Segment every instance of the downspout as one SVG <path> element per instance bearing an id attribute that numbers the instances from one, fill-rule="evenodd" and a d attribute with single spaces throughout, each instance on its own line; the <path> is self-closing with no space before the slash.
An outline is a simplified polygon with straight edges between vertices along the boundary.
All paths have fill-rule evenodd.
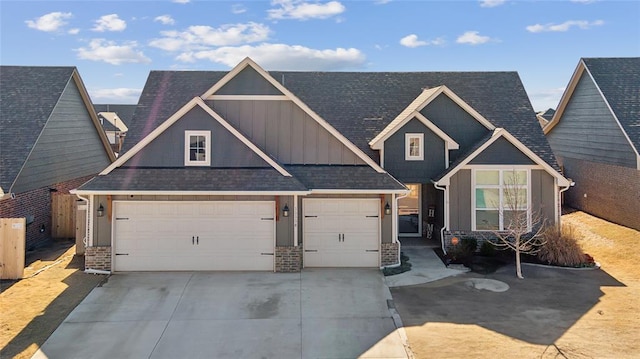
<path id="1" fill-rule="evenodd" d="M 560 227 L 560 222 L 562 206 L 562 198 L 563 193 L 572 187 L 575 186 L 575 182 L 568 178 L 568 179 L 570 183 L 568 186 L 562 187 L 559 191 L 559 197 L 560 195 L 558 206 L 558 212 L 556 220 L 557 223 Z"/>
<path id="2" fill-rule="evenodd" d="M 392 220 L 392 227 L 393 233 L 392 238 L 394 243 L 398 243 L 398 259 L 397 264 L 389 267 L 397 267 L 401 265 L 401 243 L 398 238 L 398 227 L 397 229 L 398 223 L 398 201 L 403 198 L 409 196 L 410 192 L 407 192 L 406 194 L 396 197 L 395 200 L 392 200 L 393 205 Z"/>
<path id="3" fill-rule="evenodd" d="M 439 187 L 436 182 L 432 182 L 435 188 L 444 192 L 444 224 L 440 231 L 441 243 L 441 248 L 444 254 L 446 255 L 447 254 L 446 249 L 444 243 L 444 233 L 445 229 L 448 229 L 449 225 L 449 203 L 448 192 L 446 186 L 444 187 Z"/>
<path id="4" fill-rule="evenodd" d="M 85 249 L 88 245 L 88 235 L 90 228 L 90 217 L 91 213 L 89 210 L 89 199 L 82 196 L 76 193 L 75 195 L 80 199 L 86 202 L 87 206 L 86 214 L 85 219 L 85 231 L 83 241 L 84 246 L 85 244 Z"/>

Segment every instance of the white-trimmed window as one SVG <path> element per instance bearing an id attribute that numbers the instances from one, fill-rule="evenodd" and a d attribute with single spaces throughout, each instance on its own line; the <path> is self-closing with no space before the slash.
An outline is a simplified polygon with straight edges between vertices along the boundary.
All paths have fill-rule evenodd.
<path id="1" fill-rule="evenodd" d="M 474 205 L 473 222 L 473 230 L 484 231 L 500 231 L 515 225 L 515 221 L 526 221 L 527 227 L 530 231 L 531 225 L 530 188 L 530 171 L 526 169 L 511 169 L 507 170 L 497 169 L 474 169 L 473 174 L 473 201 Z"/>
<path id="2" fill-rule="evenodd" d="M 424 160 L 424 134 L 420 133 L 405 133 L 405 160 L 409 161 L 418 160 Z"/>
<path id="3" fill-rule="evenodd" d="M 185 166 L 210 166 L 211 162 L 211 143 L 210 139 L 211 135 L 210 131 L 185 131 Z"/>

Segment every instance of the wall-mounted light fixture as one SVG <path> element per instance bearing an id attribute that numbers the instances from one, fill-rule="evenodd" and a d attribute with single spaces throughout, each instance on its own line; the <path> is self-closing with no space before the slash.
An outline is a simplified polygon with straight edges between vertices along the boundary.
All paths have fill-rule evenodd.
<path id="1" fill-rule="evenodd" d="M 100 204 L 97 210 L 97 216 L 99 217 L 103 217 L 104 215 L 104 208 L 102 204 Z"/>
<path id="2" fill-rule="evenodd" d="M 283 212 L 283 217 L 288 217 L 289 215 L 289 208 L 287 204 L 286 203 L 282 210 Z"/>
<path id="3" fill-rule="evenodd" d="M 391 208 L 388 202 L 387 202 L 385 206 L 384 207 L 384 211 L 385 215 L 390 215 L 391 213 Z"/>
<path id="4" fill-rule="evenodd" d="M 44 233 L 45 231 L 45 226 L 43 223 L 40 227 L 39 231 L 40 233 Z"/>

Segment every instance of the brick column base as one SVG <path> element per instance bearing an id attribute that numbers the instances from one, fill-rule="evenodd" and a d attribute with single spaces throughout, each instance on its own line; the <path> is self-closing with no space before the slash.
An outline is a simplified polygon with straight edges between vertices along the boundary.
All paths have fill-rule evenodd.
<path id="1" fill-rule="evenodd" d="M 86 247 L 85 252 L 85 269 L 91 269 L 111 271 L 111 246 L 106 246 L 104 247 Z"/>
<path id="2" fill-rule="evenodd" d="M 400 263 L 398 261 L 399 257 L 398 253 L 399 249 L 399 243 L 382 243 L 381 248 L 382 251 L 381 256 L 381 265 L 382 267 L 398 264 Z"/>
<path id="3" fill-rule="evenodd" d="M 301 246 L 296 247 L 290 246 L 285 247 L 275 247 L 275 272 L 300 272 L 302 265 L 302 250 Z"/>

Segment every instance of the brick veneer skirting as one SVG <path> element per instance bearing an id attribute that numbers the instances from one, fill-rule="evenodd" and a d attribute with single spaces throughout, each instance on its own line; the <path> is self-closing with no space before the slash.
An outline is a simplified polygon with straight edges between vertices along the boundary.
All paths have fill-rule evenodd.
<path id="1" fill-rule="evenodd" d="M 382 243 L 381 246 L 382 253 L 381 254 L 381 266 L 388 266 L 392 265 L 399 264 L 398 259 L 399 243 Z"/>
<path id="2" fill-rule="evenodd" d="M 91 269 L 104 270 L 111 271 L 111 246 L 104 247 L 86 247 L 85 252 L 85 269 Z"/>
<path id="3" fill-rule="evenodd" d="M 564 192 L 564 203 L 572 207 L 616 223 L 635 229 L 640 230 L 640 181 L 640 170 L 569 158 L 561 158 L 563 164 L 565 177 L 571 178 L 575 182 L 575 186 Z"/>
<path id="4" fill-rule="evenodd" d="M 302 265 L 302 247 L 286 246 L 288 247 L 275 247 L 275 272 L 300 272 Z"/>

